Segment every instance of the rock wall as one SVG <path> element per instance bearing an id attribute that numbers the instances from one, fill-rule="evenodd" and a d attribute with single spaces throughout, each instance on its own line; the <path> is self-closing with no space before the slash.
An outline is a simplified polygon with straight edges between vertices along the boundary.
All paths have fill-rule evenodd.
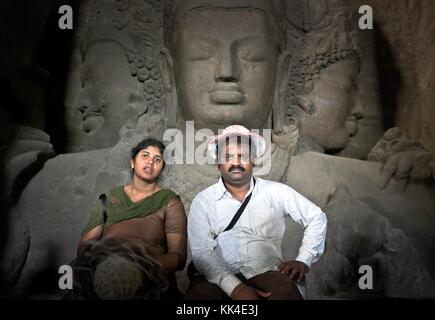
<path id="1" fill-rule="evenodd" d="M 408 132 L 411 138 L 417 140 L 428 150 L 435 151 L 435 128 L 433 124 L 435 120 L 435 80 L 433 76 L 435 69 L 435 61 L 433 52 L 435 48 L 435 24 L 433 20 L 435 13 L 435 2 L 430 0 L 404 0 L 396 1 L 374 0 L 351 0 L 356 10 L 360 5 L 367 4 L 372 6 L 374 14 L 375 28 L 373 32 L 376 38 L 376 49 L 379 83 L 386 127 L 398 126 Z M 364 34 L 372 31 L 363 31 Z"/>
<path id="2" fill-rule="evenodd" d="M 28 283 L 34 284 L 33 276 L 41 278 L 39 273 L 41 268 L 67 263 L 75 253 L 71 244 L 76 242 L 87 209 L 103 187 L 117 184 L 126 176 L 120 176 L 127 163 L 121 155 L 129 154 L 126 150 L 119 148 L 119 142 L 112 155 L 108 156 L 106 149 L 82 153 L 61 155 L 48 162 L 35 178 L 31 180 L 21 195 L 20 200 L 11 213 L 2 217 L 2 240 L 10 238 L 13 245 L 1 250 L 6 252 L 7 259 L 0 259 L 8 268 L 1 270 L 9 276 L 8 283 L 15 283 L 24 264 L 24 275 L 18 288 L 24 289 Z M 363 67 L 360 76 L 366 81 L 362 89 L 368 102 L 376 93 L 372 86 L 379 86 L 381 94 L 372 98 L 382 103 L 386 128 L 397 124 L 428 149 L 433 150 L 435 130 L 430 125 L 435 116 L 430 107 L 435 97 L 434 89 L 435 81 L 430 77 L 434 71 L 432 53 L 429 49 L 434 46 L 434 27 L 431 23 L 432 15 L 435 11 L 435 3 L 428 1 L 386 1 L 374 0 L 370 3 L 374 9 L 377 24 L 374 31 L 360 31 L 361 38 L 375 37 L 375 46 L 365 48 L 363 60 L 375 59 L 378 68 L 368 69 Z M 410 252 L 409 243 L 420 253 L 423 263 L 413 263 L 421 273 L 420 283 L 427 284 L 427 274 L 422 271 L 424 265 L 433 278 L 434 262 L 432 256 L 433 231 L 433 205 L 424 207 L 424 201 L 417 197 L 412 201 L 403 201 L 410 206 L 401 208 L 399 202 L 390 200 L 391 195 L 380 196 L 371 183 L 371 178 L 378 175 L 379 169 L 374 163 L 313 154 L 306 159 L 301 156 L 292 159 L 294 172 L 316 174 L 309 179 L 299 174 L 282 181 L 291 181 L 296 187 L 299 180 L 302 193 L 314 198 L 316 186 L 323 198 L 315 202 L 324 207 L 328 204 L 322 199 L 334 194 L 334 187 L 340 184 L 333 179 L 347 179 L 343 184 L 356 185 L 357 196 L 354 202 L 346 193 L 337 195 L 330 210 L 335 216 L 331 216 L 331 221 L 340 221 L 335 226 L 348 225 L 353 217 L 345 214 L 354 210 L 333 210 L 335 204 L 349 204 L 365 213 L 368 223 L 354 224 L 347 231 L 371 226 L 375 223 L 386 230 L 389 237 L 379 239 L 379 243 L 386 243 L 385 248 L 391 251 L 392 237 L 403 239 L 402 233 L 396 232 L 393 227 L 405 230 L 409 240 L 399 241 L 401 252 Z M 65 48 L 59 53 L 54 50 L 52 32 L 56 32 L 56 23 L 49 24 L 50 28 L 43 28 L 48 20 L 56 22 L 59 1 L 39 7 L 40 11 L 23 25 L 19 23 L 37 7 L 22 0 L 13 5 L 10 0 L 0 5 L 2 33 L 0 43 L 8 48 L 0 54 L 0 78 L 14 75 L 16 68 L 34 64 L 35 53 L 46 60 L 56 56 L 62 59 L 64 53 L 72 53 Z M 51 74 L 52 81 L 49 92 L 56 93 L 58 88 L 64 84 L 58 63 L 44 65 Z M 332 273 L 330 283 L 321 288 L 312 288 L 319 298 L 340 292 L 342 288 L 332 286 L 341 283 Z M 392 221 L 392 226 L 370 212 L 360 202 L 365 201 L 370 205 L 369 191 L 376 194 L 372 198 L 388 199 L 372 204 L 373 212 L 378 212 Z M 58 113 L 63 107 L 63 96 L 54 94 L 47 109 Z M 385 293 L 391 296 L 403 296 L 402 289 L 407 287 L 405 282 L 403 287 L 395 288 L 390 285 L 384 287 Z M 405 294 L 415 297 L 421 293 L 434 292 L 430 281 L 431 288 L 417 287 Z M 62 146 L 49 121 L 45 127 L 57 147 Z M 101 174 L 97 169 L 104 166 L 103 158 L 117 162 Z M 139 107 L 142 101 L 133 93 L 128 97 L 132 107 Z M 371 115 L 374 120 L 380 115 L 371 103 L 365 102 L 366 111 L 373 107 Z M 137 68 L 144 70 L 142 62 L 121 55 L 127 63 L 137 62 Z M 193 176 L 174 171 L 174 179 L 169 179 L 176 187 L 177 177 Z M 332 232 L 331 243 L 353 243 L 333 238 L 342 232 Z M 160 96 L 160 91 L 151 86 L 143 86 L 156 96 Z M 410 224 L 409 212 L 417 212 L 418 208 L 421 219 L 415 219 L 415 213 Z M 370 166 L 369 179 L 363 176 L 363 166 Z M 359 4 L 365 4 L 370 1 L 352 0 L 356 11 Z M 307 167 L 303 171 L 294 165 L 298 160 Z M 405 274 L 414 274 L 407 264 L 403 264 Z M 348 249 L 335 251 L 347 259 Z M 190 193 L 195 193 L 206 186 L 195 184 L 198 190 L 191 189 Z M 24 88 L 18 96 L 32 96 Z M 358 264 L 342 264 L 345 271 Z M 369 251 L 364 257 L 376 256 L 377 251 Z M 63 125 L 60 119 L 48 113 L 59 125 Z M 381 256 L 379 260 L 381 270 L 386 257 Z M 56 232 L 48 233 L 45 222 Z M 328 173 L 323 179 L 319 179 L 319 173 Z M 321 181 L 314 186 L 306 181 Z M 193 181 L 211 182 L 195 177 Z M 411 261 L 419 261 L 416 253 Z M 398 210 L 391 203 L 400 208 L 401 215 L 397 214 Z M 326 161 L 331 161 L 331 167 L 326 167 Z M 40 26 L 32 30 L 28 27 L 34 25 Z M 371 128 L 373 123 L 367 122 L 366 127 Z M 152 65 L 147 70 L 154 70 L 156 66 Z M 352 257 L 362 253 L 352 252 Z M 13 172 L 5 168 L 5 174 Z M 427 199 L 433 200 L 433 192 Z M 129 145 L 132 139 L 126 136 Z M 416 191 L 411 196 L 422 194 Z M 45 41 L 40 40 L 41 32 Z M 62 243 L 52 239 L 62 239 Z M 335 4 L 341 1 L 330 0 Z M 347 234 L 353 237 L 354 231 Z M 339 261 L 333 257 L 332 262 Z"/>
<path id="3" fill-rule="evenodd" d="M 375 53 L 378 69 L 377 77 L 367 76 L 372 78 L 369 83 L 378 82 L 384 117 L 385 129 L 395 126 L 401 127 L 428 150 L 435 151 L 435 126 L 430 125 L 435 121 L 434 105 L 435 101 L 435 80 L 433 76 L 435 69 L 433 54 L 435 47 L 435 25 L 432 20 L 435 15 L 435 2 L 431 0 L 402 0 L 396 1 L 374 0 L 350 0 L 356 13 L 360 5 L 368 4 L 373 7 L 376 26 L 373 31 L 359 31 L 363 38 L 376 37 Z M 47 56 L 53 62 L 56 55 L 63 55 L 63 45 L 57 48 L 53 45 L 44 49 L 42 41 L 47 30 L 47 20 L 57 20 L 59 15 L 56 10 L 60 4 L 59 1 L 51 0 L 39 1 L 37 5 L 27 0 L 13 1 L 0 2 L 1 45 L 3 49 L 0 55 L 0 78 L 4 79 L 18 70 L 29 66 L 41 56 Z M 66 142 L 61 139 L 61 130 L 41 128 L 50 131 L 56 149 L 61 150 L 65 147 L 57 144 Z M 51 105 L 63 108 L 63 97 L 54 97 L 57 101 L 51 101 Z M 52 83 L 61 83 L 63 79 L 53 79 L 57 70 L 46 70 L 50 73 Z M 367 97 L 375 93 L 367 91 L 361 99 L 372 100 Z M 379 117 L 374 108 L 369 112 L 370 116 Z M 3 122 L 10 115 L 2 110 Z M 56 35 L 55 43 L 59 43 L 60 35 Z M 57 116 L 63 112 L 54 110 Z M 55 27 L 56 23 L 51 23 L 49 27 Z M 61 119 L 49 123 L 59 123 Z M 54 61 L 51 66 L 58 67 Z M 2 101 L 2 108 L 7 103 Z M 76 1 L 65 1 L 70 4 Z M 46 44 L 54 43 L 46 40 Z M 365 104 L 366 111 L 370 108 Z M 49 90 L 49 94 L 55 90 Z M 366 122 L 370 122 L 367 117 Z"/>

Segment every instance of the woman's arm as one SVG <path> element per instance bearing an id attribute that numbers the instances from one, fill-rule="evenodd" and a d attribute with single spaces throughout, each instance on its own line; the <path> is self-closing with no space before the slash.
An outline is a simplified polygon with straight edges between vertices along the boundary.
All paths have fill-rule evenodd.
<path id="1" fill-rule="evenodd" d="M 79 241 L 77 248 L 77 256 L 79 256 L 83 251 L 86 247 L 85 243 L 90 240 L 95 239 L 97 239 L 100 235 L 102 231 L 102 226 L 100 225 L 98 226 L 97 226 L 92 229 L 84 235 L 82 237 Z"/>
<path id="2" fill-rule="evenodd" d="M 186 261 L 187 253 L 187 238 L 185 234 L 180 234 L 170 233 L 166 235 L 168 249 L 168 253 L 156 257 L 156 260 L 158 260 L 162 266 L 163 272 L 168 273 L 178 271 L 184 269 Z"/>
<path id="3" fill-rule="evenodd" d="M 170 200 L 166 208 L 165 217 L 165 229 L 168 252 L 155 258 L 161 263 L 164 272 L 168 273 L 178 271 L 184 269 L 187 256 L 187 218 L 185 213 L 184 206 L 180 198 L 177 197 Z"/>

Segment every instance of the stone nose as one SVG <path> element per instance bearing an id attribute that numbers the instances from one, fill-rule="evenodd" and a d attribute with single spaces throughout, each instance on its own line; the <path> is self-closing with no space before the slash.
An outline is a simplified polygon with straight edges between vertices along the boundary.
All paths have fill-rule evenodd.
<path id="1" fill-rule="evenodd" d="M 357 95 L 356 100 L 351 110 L 351 114 L 358 120 L 364 118 L 364 112 L 361 100 L 359 96 L 358 97 Z"/>
<path id="2" fill-rule="evenodd" d="M 91 90 L 85 88 L 81 93 L 75 103 L 76 109 L 82 113 L 84 113 L 87 111 L 100 112 L 104 107 L 106 103 L 101 94 L 100 93 L 101 97 L 99 97 L 96 93 L 95 95 L 95 90 Z"/>
<path id="3" fill-rule="evenodd" d="M 83 114 L 91 107 L 91 101 L 89 97 L 86 93 L 82 92 L 76 101 L 75 105 L 77 110 Z"/>
<path id="4" fill-rule="evenodd" d="M 215 81 L 220 82 L 218 81 L 227 82 L 239 82 L 239 77 L 238 73 L 234 54 L 230 47 L 226 47 L 221 50 L 219 56 L 219 60 L 216 68 L 215 75 Z"/>

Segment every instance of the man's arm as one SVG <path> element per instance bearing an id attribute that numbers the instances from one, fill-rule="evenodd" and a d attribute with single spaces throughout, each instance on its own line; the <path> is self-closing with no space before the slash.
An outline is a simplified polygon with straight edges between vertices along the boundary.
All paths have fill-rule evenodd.
<path id="1" fill-rule="evenodd" d="M 287 186 L 283 200 L 283 210 L 290 215 L 292 219 L 303 226 L 304 230 L 304 234 L 298 256 L 294 261 L 285 262 L 278 267 L 278 270 L 290 274 L 291 277 L 297 280 L 302 279 L 304 273 L 307 273 L 312 264 L 318 260 L 324 251 L 327 226 L 327 219 L 325 213 L 317 206 L 309 200 L 291 188 Z"/>
<path id="2" fill-rule="evenodd" d="M 217 285 L 230 297 L 233 291 L 242 282 L 228 270 L 219 256 L 215 253 L 214 248 L 216 246 L 216 242 L 213 238 L 212 233 L 212 229 L 209 222 L 208 211 L 198 198 L 195 198 L 192 203 L 190 209 L 190 213 L 188 219 L 188 239 L 192 254 L 192 259 L 196 268 L 208 281 Z"/>

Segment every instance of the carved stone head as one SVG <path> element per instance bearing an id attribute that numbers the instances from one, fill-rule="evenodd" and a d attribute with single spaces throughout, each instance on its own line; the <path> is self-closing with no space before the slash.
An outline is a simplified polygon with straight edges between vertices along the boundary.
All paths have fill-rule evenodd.
<path id="1" fill-rule="evenodd" d="M 333 152 L 343 149 L 348 145 L 350 138 L 357 133 L 357 120 L 362 117 L 362 110 L 359 95 L 358 85 L 359 77 L 359 60 L 355 32 L 352 26 L 352 16 L 348 6 L 344 1 L 303 1 L 291 0 L 292 5 L 286 8 L 294 10 L 303 5 L 298 16 L 287 12 L 290 27 L 296 26 L 310 32 L 304 33 L 304 41 L 299 46 L 299 56 L 293 60 L 288 93 L 290 98 L 288 114 L 296 121 L 302 134 L 316 149 L 320 148 L 328 152 Z M 297 34 L 299 29 L 293 27 L 291 34 Z M 302 37 L 300 30 L 299 38 L 294 36 L 294 40 Z"/>
<path id="2" fill-rule="evenodd" d="M 319 77 L 313 80 L 313 88 L 304 96 L 299 99 L 299 110 L 296 114 L 297 119 L 300 129 L 304 136 L 316 142 L 320 147 L 329 152 L 334 152 L 342 149 L 346 147 L 351 139 L 357 132 L 357 121 L 362 115 L 358 87 L 358 67 L 356 63 L 350 59 L 346 59 L 335 63 L 322 70 Z"/>
<path id="3" fill-rule="evenodd" d="M 159 1 L 125 1 L 105 0 L 92 2 L 88 7 L 83 8 L 83 20 L 79 24 L 78 41 L 80 45 L 81 60 L 80 69 L 80 91 L 76 93 L 78 97 L 73 103 L 79 117 L 79 130 L 75 130 L 69 139 L 75 150 L 85 150 L 102 148 L 114 145 L 120 139 L 120 129 L 124 126 L 128 129 L 135 126 L 139 118 L 146 113 L 159 107 L 158 96 L 164 90 L 159 90 L 161 78 L 157 65 L 157 56 L 153 50 L 154 46 L 160 49 L 160 45 L 154 45 L 154 37 L 160 37 L 156 31 L 161 25 L 158 12 Z"/>
<path id="4" fill-rule="evenodd" d="M 179 111 L 184 120 L 194 120 L 196 128 L 209 128 L 215 131 L 233 124 L 239 124 L 251 128 L 271 127 L 270 119 L 277 90 L 281 85 L 281 73 L 285 70 L 281 66 L 280 56 L 286 44 L 280 26 L 279 14 L 271 1 L 261 0 L 211 1 L 201 0 L 173 1 L 166 15 L 165 33 L 166 47 L 162 54 L 160 61 L 168 100 L 167 104 L 174 122 L 174 117 Z"/>
<path id="5" fill-rule="evenodd" d="M 81 128 L 86 136 L 81 142 L 86 144 L 88 149 L 107 147 L 112 145 L 119 140 L 119 130 L 132 115 L 139 110 L 134 110 L 135 103 L 140 101 L 141 97 L 137 82 L 135 78 L 131 77 L 130 72 L 129 63 L 123 47 L 114 41 L 98 41 L 89 46 L 83 56 L 83 62 L 80 69 L 80 77 L 82 88 L 79 96 L 76 102 L 76 108 L 81 112 Z"/>

